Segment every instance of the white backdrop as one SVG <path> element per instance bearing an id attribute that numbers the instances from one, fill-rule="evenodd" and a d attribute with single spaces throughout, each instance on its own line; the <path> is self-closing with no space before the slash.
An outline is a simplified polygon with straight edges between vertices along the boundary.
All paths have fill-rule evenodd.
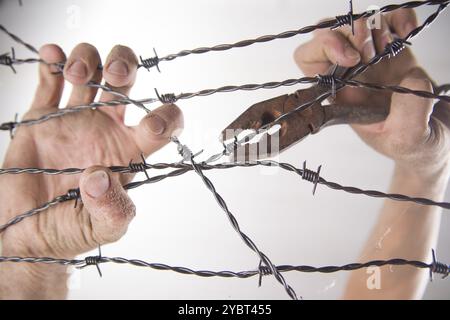
<path id="1" fill-rule="evenodd" d="M 79 42 L 88 42 L 96 46 L 104 59 L 115 44 L 129 45 L 139 55 L 150 58 L 154 46 L 161 56 L 184 49 L 230 42 L 266 34 L 271 34 L 315 23 L 321 18 L 347 13 L 347 1 L 252 0 L 182 1 L 84 1 L 80 0 L 42 1 L 24 0 L 23 8 L 12 0 L 0 2 L 0 22 L 36 47 L 51 42 L 59 44 L 67 53 Z M 381 207 L 382 200 L 347 194 L 319 187 L 315 197 L 311 195 L 312 185 L 291 174 L 283 172 L 265 172 L 255 169 L 236 169 L 207 173 L 236 216 L 242 228 L 275 263 L 322 265 L 355 262 Z M 221 270 L 240 270 L 257 268 L 257 257 L 244 245 L 207 189 L 193 172 L 183 176 L 140 188 L 130 192 L 137 207 L 137 215 L 125 237 L 117 243 L 103 247 L 103 255 L 134 258 L 200 269 Z M 137 82 L 131 96 L 137 98 L 154 96 L 153 88 L 157 87 L 160 92 L 187 92 L 230 84 L 259 83 L 301 76 L 292 59 L 293 49 L 311 36 L 306 35 L 224 52 L 185 57 L 160 65 L 163 73 L 139 71 Z M 265 277 L 261 288 L 257 288 L 257 278 L 244 280 L 211 278 L 207 279 L 167 272 L 108 264 L 102 266 L 103 278 L 99 278 L 95 267 L 73 272 L 69 298 L 73 299 L 124 298 L 152 299 L 173 298 L 264 298 L 283 299 L 287 297 L 280 285 L 270 277 Z M 280 159 L 300 166 L 305 159 L 313 169 L 322 164 L 324 177 L 345 184 L 387 191 L 393 164 L 365 146 L 347 125 L 329 128 L 299 144 L 282 155 Z M 220 149 L 217 138 L 222 128 L 254 102 L 292 91 L 292 87 L 275 90 L 221 94 L 178 102 L 185 115 L 185 131 L 180 138 L 194 150 L 206 148 L 205 152 L 214 152 Z M 414 41 L 414 49 L 421 63 L 438 82 L 449 82 L 448 41 L 450 14 L 447 10 L 434 25 Z M 29 105 L 37 82 L 36 66 L 19 66 L 17 76 L 5 67 L 0 69 L 1 121 L 11 120 L 15 113 L 23 114 Z M 329 275 L 289 273 L 286 278 L 303 298 L 335 299 L 341 296 L 348 274 L 343 272 Z M 444 261 L 450 261 L 449 233 L 450 219 L 446 211 L 443 216 L 438 251 L 439 257 Z M 436 281 L 427 288 L 426 298 L 450 298 L 450 282 Z M 172 146 L 150 157 L 149 162 L 172 162 L 180 159 Z M 131 106 L 127 113 L 127 123 L 137 123 L 143 114 Z M 383 5 L 389 1 L 355 1 L 355 11 L 365 10 L 370 4 Z M 1 51 L 7 51 L 14 42 L 0 34 Z M 3 156 L 10 137 L 5 132 L 0 138 L 0 151 Z M 19 56 L 31 56 L 26 50 L 15 46 Z M 419 10 L 419 17 L 424 17 L 431 12 L 430 8 Z"/>

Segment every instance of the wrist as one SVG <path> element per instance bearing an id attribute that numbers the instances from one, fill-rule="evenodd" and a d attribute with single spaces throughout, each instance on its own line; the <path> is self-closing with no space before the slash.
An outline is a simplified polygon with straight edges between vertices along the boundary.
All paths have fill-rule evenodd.
<path id="1" fill-rule="evenodd" d="M 419 187 L 422 189 L 425 187 L 431 189 L 440 189 L 445 188 L 448 182 L 450 175 L 450 166 L 448 161 L 447 161 L 440 165 L 429 166 L 425 166 L 421 167 L 417 166 L 406 165 L 402 163 L 396 162 L 395 165 L 394 177 L 400 177 L 407 182 L 409 186 L 413 188 L 415 186 Z"/>
<path id="2" fill-rule="evenodd" d="M 64 299 L 67 293 L 68 267 L 63 265 L 39 263 L 17 262 L 5 262 L 0 264 L 0 299 Z M 15 250 L 13 247 L 3 243 L 3 247 L 1 253 L 2 256 L 11 257 L 41 257 L 43 256 L 34 254 L 27 249 L 23 247 L 19 250 Z"/>
<path id="3" fill-rule="evenodd" d="M 17 263 L 9 262 L 0 264 L 0 299 L 65 299 L 67 294 L 67 282 L 69 275 L 66 266 L 58 265 L 53 265 L 37 263 L 31 263 L 21 262 Z"/>

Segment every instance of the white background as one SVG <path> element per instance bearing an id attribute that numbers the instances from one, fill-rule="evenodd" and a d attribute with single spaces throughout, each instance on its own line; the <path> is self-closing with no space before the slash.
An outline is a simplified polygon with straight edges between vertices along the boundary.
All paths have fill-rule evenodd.
<path id="1" fill-rule="evenodd" d="M 319 19 L 346 13 L 348 9 L 347 1 L 242 0 L 198 1 L 39 1 L 25 0 L 22 8 L 13 0 L 1 2 L 0 20 L 8 29 L 38 47 L 51 42 L 59 44 L 67 53 L 80 41 L 95 44 L 104 60 L 115 43 L 132 47 L 139 56 L 151 57 L 153 46 L 163 56 L 180 50 L 231 42 L 266 34 L 272 34 L 316 23 Z M 207 173 L 236 216 L 242 228 L 276 264 L 305 264 L 314 265 L 343 264 L 356 261 L 381 206 L 382 200 L 348 194 L 319 187 L 315 197 L 311 195 L 312 185 L 287 172 L 267 173 L 255 168 L 211 172 Z M 137 215 L 125 237 L 117 243 L 103 247 L 103 254 L 210 270 L 237 270 L 254 269 L 259 264 L 256 256 L 244 245 L 207 189 L 193 172 L 181 177 L 170 179 L 129 192 L 137 207 Z M 306 35 L 224 52 L 192 56 L 161 63 L 162 73 L 141 71 L 131 96 L 137 98 L 154 97 L 154 86 L 161 92 L 186 92 L 232 84 L 258 83 L 302 76 L 292 60 L 293 49 L 311 36 Z M 70 293 L 71 299 L 128 298 L 158 299 L 163 298 L 263 298 L 286 299 L 284 289 L 270 277 L 265 277 L 261 288 L 257 288 L 257 277 L 245 280 L 235 279 L 202 278 L 127 266 L 109 264 L 102 266 L 103 278 L 99 278 L 94 267 L 75 272 Z M 280 160 L 299 165 L 306 159 L 311 169 L 323 164 L 323 177 L 344 184 L 387 191 L 393 164 L 362 143 L 348 126 L 340 126 L 327 129 L 307 139 L 282 155 Z M 253 103 L 283 93 L 292 92 L 292 87 L 275 90 L 221 94 L 178 102 L 185 115 L 185 132 L 180 138 L 195 151 L 205 148 L 207 154 L 220 149 L 217 138 L 222 128 Z M 448 35 L 450 16 L 447 10 L 437 22 L 414 41 L 414 48 L 419 60 L 438 83 L 449 82 Z M 23 114 L 30 103 L 37 80 L 35 66 L 18 66 L 16 76 L 7 68 L 0 69 L 1 121 L 10 121 L 16 112 Z M 288 281 L 303 298 L 335 299 L 341 296 L 348 274 L 344 272 L 329 275 L 289 273 L 285 275 Z M 442 261 L 450 261 L 449 212 L 444 212 L 437 251 Z M 427 288 L 425 298 L 449 298 L 450 282 L 436 281 Z M 180 159 L 172 146 L 150 157 L 149 162 L 172 162 Z M 1 33 L 0 51 L 7 51 L 13 44 L 19 57 L 33 56 Z M 127 115 L 128 124 L 136 123 L 144 114 L 130 106 Z M 355 11 L 360 12 L 371 4 L 382 5 L 389 1 L 361 1 L 355 1 Z M 3 156 L 9 141 L 9 135 L 5 132 L 0 139 L 0 151 Z M 432 12 L 430 7 L 417 11 L 421 19 Z"/>

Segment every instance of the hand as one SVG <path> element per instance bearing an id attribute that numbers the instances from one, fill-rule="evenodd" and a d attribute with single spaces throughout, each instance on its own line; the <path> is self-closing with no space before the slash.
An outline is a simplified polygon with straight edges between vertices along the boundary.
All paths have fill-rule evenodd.
<path id="1" fill-rule="evenodd" d="M 432 101 L 410 95 L 392 94 L 387 91 L 374 91 L 358 88 L 345 88 L 337 93 L 336 102 L 349 105 L 390 106 L 390 114 L 384 122 L 368 125 L 356 125 L 352 126 L 362 139 L 376 150 L 394 160 L 398 168 L 428 177 L 440 172 L 447 166 L 450 148 L 449 131 L 449 118 L 443 122 L 434 116 Z M 353 36 L 348 26 L 335 31 L 323 30 L 315 32 L 313 39 L 299 47 L 294 53 L 295 61 L 306 76 L 313 76 L 317 74 L 325 74 L 334 63 L 348 68 L 360 62 L 366 63 L 377 53 L 383 51 L 386 45 L 392 41 L 394 33 L 403 38 L 418 25 L 413 9 L 402 9 L 381 16 L 381 29 L 370 30 L 363 18 L 355 22 L 355 35 Z M 399 85 L 413 89 L 431 91 L 431 84 L 428 76 L 418 65 L 410 49 L 406 48 L 397 56 L 382 61 L 355 79 L 365 82 L 393 85 Z M 443 104 L 439 107 L 449 109 L 449 104 Z"/>
<path id="2" fill-rule="evenodd" d="M 3 167 L 36 167 L 45 168 L 90 167 L 82 175 L 56 176 L 26 174 L 0 176 L 0 224 L 4 224 L 15 216 L 80 186 L 82 202 L 75 209 L 73 201 L 60 204 L 7 229 L 2 235 L 3 255 L 44 256 L 70 258 L 95 248 L 99 245 L 116 241 L 122 237 L 135 214 L 135 207 L 122 186 L 133 178 L 131 174 L 113 174 L 108 168 L 97 166 L 126 165 L 132 160 L 139 161 L 141 153 L 146 157 L 165 145 L 174 131 L 183 129 L 183 119 L 181 111 L 174 105 L 164 105 L 143 118 L 138 126 L 128 128 L 124 123 L 125 106 L 100 108 L 67 115 L 30 127 L 19 127 L 8 149 Z M 92 103 L 98 90 L 84 86 L 90 80 L 99 83 L 104 78 L 108 86 L 122 93 L 128 94 L 135 81 L 138 62 L 132 50 L 123 46 L 115 46 L 110 53 L 102 71 L 97 68 L 101 61 L 96 48 L 88 44 L 80 44 L 75 47 L 65 65 L 63 76 L 52 74 L 53 69 L 43 64 L 39 65 L 39 83 L 34 100 L 24 119 L 36 118 L 50 112 L 56 111 L 60 102 L 65 79 L 74 85 L 67 105 L 71 106 Z M 46 62 L 60 62 L 66 60 L 63 51 L 55 45 L 44 45 L 40 51 L 40 57 Z M 117 98 L 110 93 L 102 92 L 100 100 L 107 101 Z"/>

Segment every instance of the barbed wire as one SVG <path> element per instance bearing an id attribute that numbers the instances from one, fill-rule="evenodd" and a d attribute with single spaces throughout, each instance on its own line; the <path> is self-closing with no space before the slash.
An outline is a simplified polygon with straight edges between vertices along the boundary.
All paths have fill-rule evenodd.
<path id="1" fill-rule="evenodd" d="M 209 178 L 205 176 L 203 170 L 226 169 L 235 167 L 268 166 L 276 166 L 299 175 L 304 180 L 314 183 L 313 194 L 320 183 L 332 189 L 375 197 L 435 206 L 450 210 L 450 203 L 432 201 L 434 200 L 397 194 L 389 194 L 373 190 L 364 190 L 350 186 L 345 186 L 326 180 L 320 176 L 320 168 L 316 171 L 308 170 L 305 162 L 302 169 L 287 163 L 280 163 L 270 160 L 240 163 L 232 162 L 210 165 L 214 162 L 229 154 L 233 148 L 241 144 L 258 133 L 252 132 L 240 140 L 235 137 L 235 141 L 228 145 L 224 144 L 224 150 L 202 162 L 193 161 L 199 153 L 195 154 L 175 136 L 171 138 L 183 160 L 177 163 L 146 164 L 144 157 L 142 163 L 130 162 L 128 166 L 113 166 L 109 167 L 113 172 L 124 173 L 145 173 L 147 179 L 126 184 L 123 189 L 130 190 L 146 184 L 155 183 L 171 177 L 176 177 L 191 171 L 195 171 L 225 213 L 234 229 L 249 248 L 256 253 L 260 260 L 260 265 L 257 270 L 236 272 L 228 271 L 197 271 L 182 267 L 172 267 L 164 264 L 150 263 L 141 260 L 116 257 L 89 256 L 82 260 L 70 260 L 40 257 L 0 257 L 0 262 L 19 262 L 73 265 L 81 267 L 109 262 L 122 263 L 207 277 L 214 276 L 243 278 L 258 275 L 273 275 L 292 299 L 297 299 L 296 293 L 286 281 L 281 273 L 290 271 L 330 273 L 345 270 L 355 270 L 373 265 L 379 266 L 388 265 L 408 265 L 418 268 L 428 268 L 431 273 L 442 274 L 445 278 L 449 273 L 449 266 L 437 261 L 433 250 L 433 262 L 429 264 L 419 261 L 399 259 L 376 260 L 365 263 L 355 263 L 339 266 L 312 267 L 308 266 L 275 265 L 241 229 L 235 217 Z M 331 86 L 330 90 L 284 114 L 264 126 L 259 131 L 267 130 L 281 120 L 314 104 L 325 100 L 346 86 L 360 87 L 375 90 L 387 90 L 403 94 L 410 94 L 446 102 L 450 101 L 449 96 L 437 92 L 433 93 L 401 87 L 362 82 L 353 79 L 386 57 L 392 57 L 400 53 L 410 40 L 431 24 L 450 3 L 450 0 L 445 1 L 412 1 L 397 5 L 388 5 L 381 8 L 379 12 L 387 12 L 401 8 L 413 8 L 425 5 L 439 5 L 438 9 L 425 20 L 423 24 L 414 29 L 404 38 L 399 38 L 388 44 L 385 49 L 365 64 L 360 64 L 353 68 L 347 78 L 320 75 L 260 84 L 248 84 L 237 86 L 225 86 L 214 89 L 206 89 L 191 93 L 171 94 L 159 94 L 155 88 L 156 98 L 135 100 L 102 84 L 88 82 L 87 86 L 108 91 L 122 99 L 105 102 L 97 102 L 65 109 L 38 118 L 4 123 L 0 125 L 0 130 L 12 130 L 21 125 L 34 125 L 67 114 L 100 107 L 133 104 L 149 113 L 145 104 L 154 102 L 171 103 L 179 100 L 225 92 L 246 91 L 275 88 L 300 84 L 315 84 Z M 264 42 L 291 37 L 324 28 L 337 28 L 346 25 L 354 26 L 354 21 L 374 15 L 379 11 L 368 11 L 355 15 L 351 4 L 349 13 L 311 26 L 307 26 L 297 30 L 240 41 L 233 44 L 225 44 L 182 51 L 160 58 L 155 53 L 155 57 L 141 60 L 139 67 L 158 68 L 159 61 L 168 61 L 192 54 L 200 54 L 212 51 L 222 51 Z M 79 188 L 75 188 L 37 207 L 15 217 L 0 227 L 0 233 L 23 220 L 43 212 L 48 209 L 65 202 L 75 200 L 75 207 L 81 199 Z M 81 174 L 85 169 L 76 168 L 54 169 L 30 168 L 0 168 L 0 174 Z M 15 72 L 14 65 L 28 63 L 44 63 L 56 67 L 59 73 L 63 70 L 64 62 L 48 63 L 37 58 L 17 59 L 13 47 L 10 52 L 0 56 L 0 64 L 11 67 Z M 36 49 L 0 25 L 0 29 L 14 40 L 34 53 L 39 53 Z M 175 168 L 168 173 L 150 177 L 146 170 Z M 440 87 L 447 88 L 448 84 Z"/>
<path id="2" fill-rule="evenodd" d="M 369 68 L 377 64 L 385 58 L 388 57 L 390 58 L 400 53 L 405 48 L 405 44 L 411 44 L 408 40 L 416 36 L 433 22 L 434 22 L 441 12 L 446 9 L 450 2 L 447 1 L 439 5 L 438 9 L 431 15 L 420 25 L 414 29 L 404 38 L 398 38 L 387 44 L 384 50 L 380 53 L 376 55 L 366 63 L 362 63 L 353 68 L 351 68 L 348 76 L 348 80 L 352 80 L 356 77 L 362 74 Z M 267 130 L 284 119 L 297 112 L 299 112 L 317 103 L 321 103 L 323 101 L 336 94 L 336 92 L 344 88 L 346 84 L 342 83 L 335 86 L 330 90 L 318 96 L 314 99 L 299 106 L 288 112 L 282 114 L 270 122 L 263 126 L 262 126 L 260 130 Z"/>
<path id="3" fill-rule="evenodd" d="M 210 52 L 225 51 L 232 49 L 246 47 L 255 44 L 269 42 L 280 39 L 287 39 L 298 35 L 310 33 L 319 29 L 335 29 L 349 24 L 353 28 L 354 22 L 360 19 L 369 18 L 375 15 L 389 12 L 400 9 L 411 8 L 409 9 L 425 6 L 444 4 L 448 4 L 450 0 L 427 0 L 425 1 L 411 1 L 399 4 L 392 4 L 386 5 L 377 10 L 369 10 L 361 13 L 355 14 L 351 8 L 348 14 L 336 16 L 335 18 L 322 21 L 314 25 L 305 26 L 296 30 L 285 31 L 274 35 L 265 35 L 252 39 L 243 40 L 230 44 L 221 44 L 210 47 L 201 47 L 193 49 L 182 50 L 177 53 L 170 54 L 159 58 L 154 48 L 154 56 L 146 59 L 140 58 L 141 62 L 138 67 L 143 67 L 148 70 L 155 66 L 159 71 L 159 63 L 162 61 L 171 61 L 177 58 L 195 54 L 202 54 Z M 0 29 L 10 36 L 14 40 L 24 46 L 32 52 L 38 54 L 38 50 L 33 46 L 25 42 L 21 39 L 7 30 L 4 26 L 0 25 Z M 39 59 L 35 59 L 32 63 L 41 62 L 45 62 Z M 64 66 L 64 63 L 60 63 L 59 66 Z"/>
<path id="4" fill-rule="evenodd" d="M 370 67 L 378 63 L 385 57 L 393 57 L 403 50 L 405 44 L 410 44 L 409 40 L 416 36 L 434 21 L 445 8 L 450 4 L 450 0 L 444 1 L 413 1 L 398 5 L 389 5 L 381 8 L 379 12 L 388 12 L 400 8 L 414 8 L 423 5 L 433 5 L 440 4 L 437 10 L 425 20 L 423 24 L 414 29 L 404 38 L 395 39 L 392 43 L 387 44 L 385 50 L 375 56 L 367 63 L 363 63 L 354 68 L 348 80 L 335 77 L 331 80 L 341 85 L 317 97 L 313 100 L 303 104 L 289 112 L 283 114 L 261 128 L 261 131 L 266 130 L 278 122 L 294 113 L 301 111 L 315 104 L 325 100 L 347 85 L 355 87 L 377 90 L 387 90 L 403 94 L 411 94 L 422 97 L 435 99 L 446 102 L 450 101 L 450 96 L 418 90 L 414 90 L 399 86 L 389 86 L 358 81 L 351 79 L 366 71 Z M 208 96 L 213 94 L 240 91 L 252 91 L 262 89 L 272 89 L 299 84 L 320 84 L 325 75 L 318 75 L 314 77 L 305 77 L 274 82 L 268 82 L 260 84 L 228 85 L 213 89 L 205 89 L 190 93 L 181 93 L 177 95 L 170 93 L 161 95 L 155 90 L 158 97 L 135 100 L 104 85 L 90 82 L 86 86 L 98 88 L 114 94 L 124 99 L 105 102 L 94 102 L 90 104 L 75 106 L 44 115 L 37 119 L 29 119 L 22 121 L 11 121 L 0 124 L 0 130 L 11 131 L 22 124 L 28 126 L 41 123 L 54 118 L 88 109 L 95 109 L 99 107 L 115 107 L 123 105 L 133 104 L 147 112 L 151 111 L 146 108 L 145 104 L 157 102 L 166 103 L 173 103 L 179 100 L 202 96 Z M 15 41 L 35 52 L 35 48 L 7 30 L 4 26 L 0 25 L 0 29 L 10 36 Z M 20 63 L 43 61 L 40 59 L 27 59 L 23 60 L 11 59 L 4 61 L 0 57 L 0 63 L 11 67 L 16 60 Z M 354 21 L 360 18 L 367 18 L 375 13 L 369 11 L 363 14 L 355 15 Z M 63 63 L 56 63 L 57 68 L 62 71 Z"/>
<path id="5" fill-rule="evenodd" d="M 141 59 L 141 62 L 147 70 L 153 67 L 159 67 L 159 63 L 162 61 L 171 61 L 177 58 L 195 54 L 202 54 L 214 51 L 224 51 L 236 48 L 240 48 L 250 46 L 257 43 L 264 43 L 279 39 L 287 39 L 302 34 L 307 34 L 319 29 L 333 29 L 348 25 L 353 27 L 353 23 L 358 20 L 364 18 L 368 18 L 381 13 L 385 13 L 399 9 L 406 8 L 416 8 L 422 6 L 429 5 L 448 4 L 450 1 L 446 0 L 440 1 L 411 1 L 396 5 L 391 4 L 382 7 L 378 10 L 372 10 L 363 12 L 355 15 L 352 10 L 345 15 L 338 16 L 333 19 L 326 20 L 314 25 L 305 26 L 297 30 L 284 31 L 284 32 L 274 35 L 266 35 L 251 39 L 242 40 L 232 44 L 222 44 L 209 47 L 203 47 L 187 50 L 182 50 L 174 54 L 169 54 L 163 57 L 158 57 L 156 51 L 154 56 L 148 59 Z"/>
<path id="6" fill-rule="evenodd" d="M 363 195 L 376 198 L 383 198 L 398 201 L 405 201 L 423 205 L 436 206 L 445 209 L 450 209 L 450 202 L 440 202 L 425 198 L 419 197 L 411 197 L 406 195 L 386 193 L 375 190 L 366 190 L 350 186 L 346 186 L 327 180 L 319 175 L 319 171 L 312 171 L 306 167 L 305 161 L 302 168 L 298 168 L 288 163 L 282 163 L 272 160 L 259 160 L 250 162 L 231 162 L 216 164 L 210 164 L 203 162 L 195 163 L 197 169 L 204 170 L 220 170 L 241 167 L 253 167 L 257 166 L 274 167 L 278 167 L 286 171 L 295 173 L 305 180 L 314 184 L 314 191 L 319 184 L 338 191 L 343 191 L 347 193 Z M 131 163 L 127 166 L 112 166 L 108 167 L 112 172 L 125 174 L 142 172 L 147 173 L 146 171 L 152 169 L 176 169 L 168 173 L 149 177 L 147 174 L 147 179 L 128 183 L 123 186 L 125 190 L 131 190 L 147 184 L 151 184 L 159 182 L 168 178 L 180 176 L 190 171 L 195 170 L 191 164 L 181 162 L 173 163 L 165 163 L 149 164 L 144 161 L 140 163 Z M 72 200 L 79 201 L 81 200 L 78 189 L 70 189 L 66 194 L 60 195 L 36 208 L 27 211 L 13 218 L 5 224 L 0 226 L 0 234 L 11 226 L 20 222 L 24 219 L 40 213 L 58 204 Z M 70 175 L 82 173 L 85 169 L 79 168 L 53 169 L 31 168 L 7 168 L 5 169 L 0 169 L 0 175 L 5 174 L 27 174 Z"/>
<path id="7" fill-rule="evenodd" d="M 94 110 L 100 107 L 114 107 L 131 104 L 138 105 L 152 104 L 156 102 L 169 103 L 174 103 L 180 100 L 189 99 L 196 97 L 203 97 L 213 95 L 219 93 L 227 93 L 239 91 L 253 91 L 263 89 L 273 89 L 281 87 L 288 87 L 300 84 L 320 84 L 324 76 L 318 75 L 314 77 L 304 77 L 293 79 L 288 79 L 281 81 L 274 81 L 258 84 L 229 85 L 211 89 L 204 89 L 194 92 L 175 94 L 170 93 L 161 95 L 155 98 L 152 97 L 143 99 L 120 99 L 103 102 L 94 102 L 89 104 L 73 106 L 46 114 L 38 118 L 6 122 L 0 124 L 0 130 L 6 131 L 10 131 L 20 126 L 30 126 L 42 123 L 46 121 L 66 115 L 88 110 Z M 420 90 L 414 90 L 409 88 L 396 85 L 384 85 L 353 80 L 348 80 L 334 76 L 333 80 L 337 83 L 344 85 L 375 90 L 387 90 L 402 94 L 409 94 L 425 98 L 434 99 L 450 103 L 450 96 L 442 94 Z M 101 89 L 105 90 L 108 88 L 101 85 Z"/>
<path id="8" fill-rule="evenodd" d="M 257 269 L 244 271 L 226 271 L 194 270 L 190 268 L 179 266 L 171 266 L 166 264 L 149 262 L 138 259 L 129 259 L 121 257 L 109 257 L 99 255 L 95 256 L 89 256 L 82 259 L 60 259 L 48 257 L 22 257 L 14 256 L 10 257 L 0 256 L 0 263 L 15 263 L 48 264 L 70 266 L 74 266 L 80 268 L 91 265 L 98 266 L 105 263 L 126 264 L 139 267 L 143 267 L 161 271 L 172 271 L 180 274 L 191 275 L 208 278 L 212 277 L 233 278 L 240 278 L 244 279 L 256 276 L 263 276 L 271 274 L 271 270 L 261 266 Z M 324 266 L 318 267 L 307 265 L 282 265 L 274 266 L 279 273 L 291 272 L 295 271 L 305 273 L 333 273 L 343 271 L 353 271 L 373 266 L 381 267 L 386 266 L 409 266 L 420 269 L 429 269 L 431 281 L 433 274 L 438 274 L 445 278 L 450 274 L 450 266 L 436 260 L 435 253 L 432 249 L 432 263 L 427 263 L 422 261 L 401 259 L 378 260 L 374 260 L 362 263 L 352 263 L 339 266 Z"/>

